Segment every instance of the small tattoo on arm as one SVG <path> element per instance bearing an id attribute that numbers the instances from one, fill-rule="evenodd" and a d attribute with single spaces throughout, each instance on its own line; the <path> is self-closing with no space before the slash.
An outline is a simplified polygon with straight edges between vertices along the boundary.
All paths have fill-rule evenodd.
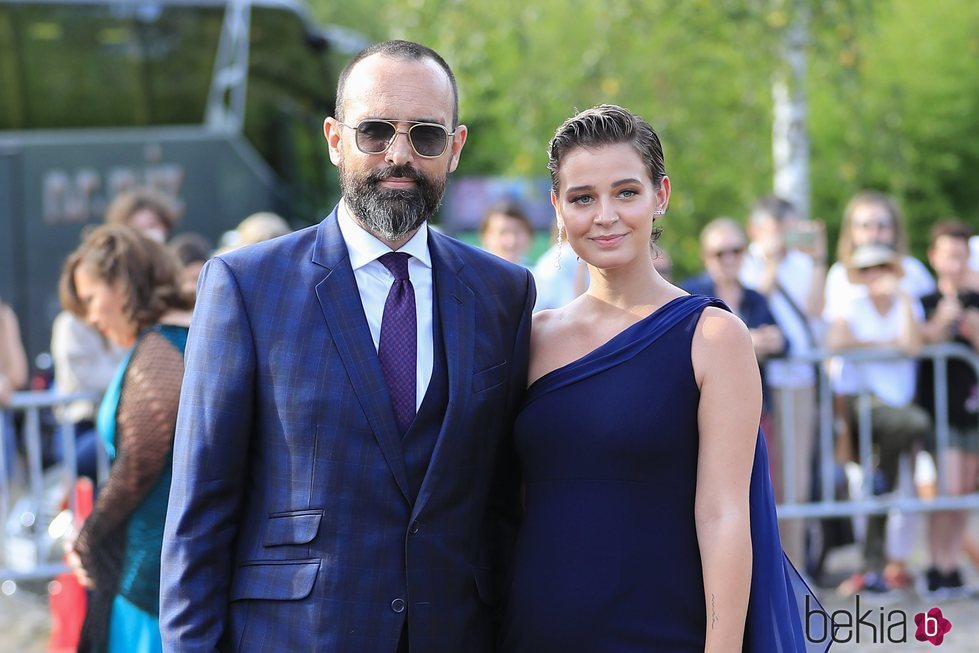
<path id="1" fill-rule="evenodd" d="M 715 597 L 713 593 L 711 593 L 711 608 L 712 610 L 711 625 L 712 630 L 716 625 L 717 618 Z"/>

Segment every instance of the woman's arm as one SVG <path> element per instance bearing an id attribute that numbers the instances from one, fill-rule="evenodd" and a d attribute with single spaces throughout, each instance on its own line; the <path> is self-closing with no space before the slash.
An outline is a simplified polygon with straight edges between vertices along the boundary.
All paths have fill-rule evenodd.
<path id="1" fill-rule="evenodd" d="M 84 567 L 91 573 L 93 551 L 105 537 L 125 522 L 153 487 L 168 462 L 172 448 L 183 368 L 182 357 L 163 336 L 151 332 L 138 343 L 127 370 L 116 418 L 116 445 L 117 455 L 91 515 L 86 521 L 74 546 Z"/>
<path id="2" fill-rule="evenodd" d="M 901 323 L 900 333 L 896 344 L 899 349 L 909 357 L 917 356 L 921 349 L 923 341 L 920 325 L 915 310 L 915 304 L 916 300 L 903 291 L 898 294 L 896 300 L 899 305 L 899 311 Z"/>
<path id="3" fill-rule="evenodd" d="M 825 344 L 828 350 L 842 350 L 858 348 L 867 345 L 855 338 L 851 330 L 847 321 L 844 317 L 836 317 L 830 324 L 825 339 Z"/>
<path id="4" fill-rule="evenodd" d="M 7 396 L 11 393 L 22 388 L 26 385 L 28 377 L 28 368 L 27 359 L 21 337 L 17 316 L 10 307 L 4 304 L 0 304 L 0 386 L 0 395 Z M 5 399 L 2 403 L 6 403 Z"/>
<path id="5" fill-rule="evenodd" d="M 715 308 L 706 308 L 693 339 L 692 360 L 701 394 L 698 413 L 699 445 L 695 507 L 695 520 L 703 569 L 707 623 L 705 653 L 739 653 L 742 649 L 752 569 L 752 547 L 750 531 L 749 488 L 761 410 L 761 380 L 747 329 L 734 315 Z"/>

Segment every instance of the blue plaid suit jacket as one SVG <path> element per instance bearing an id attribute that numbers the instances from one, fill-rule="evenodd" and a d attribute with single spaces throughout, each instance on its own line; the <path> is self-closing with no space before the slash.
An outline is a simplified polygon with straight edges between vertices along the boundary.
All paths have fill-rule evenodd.
<path id="1" fill-rule="evenodd" d="M 237 651 L 393 653 L 407 618 L 412 649 L 433 653 L 487 653 L 493 647 L 493 564 L 505 555 L 517 510 L 520 483 L 510 436 L 513 418 L 526 383 L 530 322 L 535 290 L 529 272 L 431 230 L 430 236 L 435 292 L 447 356 L 449 400 L 426 477 L 416 498 L 412 501 L 396 421 L 334 212 L 318 226 L 214 258 L 202 271 L 185 359 L 185 371 L 174 449 L 173 478 L 164 542 L 161 587 L 161 630 L 166 651 Z"/>

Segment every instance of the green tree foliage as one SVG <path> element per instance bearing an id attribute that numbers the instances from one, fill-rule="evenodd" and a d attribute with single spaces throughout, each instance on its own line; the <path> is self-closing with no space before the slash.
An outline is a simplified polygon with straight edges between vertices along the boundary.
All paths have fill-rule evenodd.
<path id="1" fill-rule="evenodd" d="M 606 101 L 621 104 L 645 116 L 661 134 L 674 192 L 661 243 L 672 253 L 679 276 L 699 269 L 696 234 L 704 223 L 721 214 L 743 219 L 754 198 L 771 190 L 771 78 L 779 62 L 779 39 L 792 14 L 791 0 L 610 0 L 581 2 L 565 0 L 404 0 L 398 3 L 367 0 L 342 4 L 313 0 L 312 6 L 319 20 L 341 24 L 375 38 L 406 38 L 432 45 L 452 63 L 460 83 L 462 117 L 471 132 L 459 174 L 546 175 L 545 145 L 556 127 L 576 110 Z M 931 221 L 944 215 L 979 218 L 979 187 L 966 181 L 979 156 L 979 3 L 957 0 L 922 2 L 913 0 L 810 2 L 812 34 L 809 83 L 814 215 L 826 219 L 835 235 L 842 206 L 854 191 L 870 186 L 895 193 L 906 206 L 916 247 Z"/>
<path id="2" fill-rule="evenodd" d="M 914 0 L 895 0 L 870 4 L 871 10 L 851 24 L 839 22 L 833 39 L 825 39 L 825 56 L 813 59 L 810 122 L 812 143 L 814 207 L 835 226 L 848 197 L 862 188 L 877 188 L 898 196 L 906 214 L 914 253 L 923 257 L 929 227 L 937 220 L 953 216 L 979 226 L 979 187 L 974 182 L 979 156 L 979 4 L 965 1 L 918 2 Z"/>

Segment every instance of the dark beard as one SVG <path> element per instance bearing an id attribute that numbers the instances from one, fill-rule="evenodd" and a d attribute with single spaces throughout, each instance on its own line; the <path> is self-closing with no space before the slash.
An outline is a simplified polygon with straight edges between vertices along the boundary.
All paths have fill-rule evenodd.
<path id="1" fill-rule="evenodd" d="M 446 176 L 431 179 L 410 166 L 392 166 L 382 170 L 376 170 L 359 178 L 347 172 L 341 164 L 340 169 L 340 184 L 344 199 L 351 212 L 367 230 L 387 241 L 400 241 L 419 228 L 424 221 L 435 213 L 440 206 L 446 184 Z M 417 185 L 410 189 L 384 189 L 379 186 L 380 182 L 391 177 L 411 178 Z"/>

